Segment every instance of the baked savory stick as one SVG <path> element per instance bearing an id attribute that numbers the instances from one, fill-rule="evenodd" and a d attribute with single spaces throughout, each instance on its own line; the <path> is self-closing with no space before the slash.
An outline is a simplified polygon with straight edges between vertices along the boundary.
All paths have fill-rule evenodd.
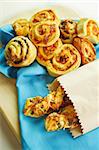
<path id="1" fill-rule="evenodd" d="M 46 119 L 45 122 L 45 127 L 47 131 L 53 131 L 65 128 L 70 128 L 72 129 L 78 127 L 79 125 L 78 119 L 74 109 L 72 103 L 65 94 L 63 89 L 59 86 L 56 90 L 57 91 L 53 91 L 47 96 L 43 98 L 41 96 L 37 96 L 33 98 L 28 98 L 25 104 L 24 113 L 24 115 L 37 118 L 42 116 L 46 114 L 49 114 Z M 57 112 L 52 112 L 54 111 L 59 111 Z"/>
<path id="2" fill-rule="evenodd" d="M 44 98 L 40 96 L 37 96 L 33 98 L 28 98 L 26 101 L 24 111 L 24 115 L 32 117 L 39 117 L 49 113 L 50 111 L 51 109 L 51 111 L 55 110 L 59 110 L 59 107 L 62 105 L 63 101 L 64 93 L 63 89 L 59 86 L 56 91 L 54 91 L 49 94 L 47 95 L 49 96 L 44 97 Z"/>
<path id="3" fill-rule="evenodd" d="M 28 98 L 25 104 L 24 113 L 24 115 L 32 117 L 36 117 L 36 118 L 44 115 L 45 113 L 46 115 L 49 109 L 49 104 L 48 97 L 43 98 L 40 96 L 39 96 L 32 98 Z"/>

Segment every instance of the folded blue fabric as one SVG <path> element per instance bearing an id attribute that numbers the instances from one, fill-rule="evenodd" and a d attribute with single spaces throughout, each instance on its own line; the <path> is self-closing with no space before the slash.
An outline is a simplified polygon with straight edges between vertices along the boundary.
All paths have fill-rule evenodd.
<path id="1" fill-rule="evenodd" d="M 9 40 L 15 36 L 11 25 L 3 26 L 0 30 L 0 41 L 1 41 L 3 45 L 1 49 L 0 50 L 0 72 L 4 74 L 6 76 L 12 78 L 16 78 L 16 84 L 18 92 L 18 99 L 19 117 L 21 133 L 22 149 L 25 150 L 75 150 L 94 150 L 92 149 L 98 150 L 99 148 L 99 141 L 98 143 L 99 135 L 99 129 L 93 130 L 93 131 L 78 138 L 74 139 L 73 139 L 68 130 L 64 130 L 52 132 L 48 133 L 44 128 L 44 117 L 42 117 L 38 119 L 27 117 L 23 115 L 23 110 L 26 99 L 26 98 L 39 95 L 43 96 L 47 95 L 48 91 L 47 87 L 45 86 L 49 83 L 52 82 L 54 78 L 48 75 L 48 74 L 45 68 L 39 65 L 36 61 L 31 65 L 28 67 L 26 67 L 18 69 L 13 67 L 9 67 L 6 63 L 4 55 L 4 50 L 5 46 Z M 96 46 L 97 58 L 99 58 L 99 45 Z"/>

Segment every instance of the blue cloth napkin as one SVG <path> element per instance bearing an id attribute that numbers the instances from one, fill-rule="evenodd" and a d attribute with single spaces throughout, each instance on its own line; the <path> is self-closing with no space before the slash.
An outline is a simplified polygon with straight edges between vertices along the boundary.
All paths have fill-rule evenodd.
<path id="1" fill-rule="evenodd" d="M 21 68 L 19 69 L 6 65 L 6 61 L 4 55 L 4 50 L 5 46 L 9 40 L 15 36 L 11 25 L 6 25 L 0 29 L 0 40 L 2 43 L 2 48 L 0 48 L 0 72 L 2 73 L 6 76 L 10 78 L 16 78 L 16 85 L 18 93 L 18 99 L 19 117 L 21 133 L 22 149 L 25 150 L 75 150 L 98 150 L 99 148 L 99 141 L 98 143 L 99 135 L 99 129 L 94 130 L 89 133 L 79 137 L 80 138 L 73 139 L 71 135 L 68 130 L 63 130 L 52 132 L 47 132 L 44 128 L 44 117 L 42 117 L 38 119 L 27 117 L 23 115 L 23 110 L 26 99 L 26 98 L 39 95 L 43 96 L 47 95 L 48 91 L 47 87 L 45 86 L 49 83 L 52 82 L 54 78 L 49 76 L 45 68 L 39 65 L 36 61 L 31 65 L 28 67 Z M 96 46 L 97 58 L 99 58 L 99 45 Z"/>

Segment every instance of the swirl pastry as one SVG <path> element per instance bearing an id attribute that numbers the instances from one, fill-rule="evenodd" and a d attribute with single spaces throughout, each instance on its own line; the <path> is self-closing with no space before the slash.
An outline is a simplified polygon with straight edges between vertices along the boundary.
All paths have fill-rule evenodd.
<path id="1" fill-rule="evenodd" d="M 53 10 L 49 9 L 45 10 L 43 10 L 38 12 L 34 15 L 32 16 L 30 20 L 31 24 L 32 25 L 36 25 L 41 22 L 44 21 L 52 21 L 57 24 L 59 25 L 60 21 L 59 19 Z"/>
<path id="2" fill-rule="evenodd" d="M 95 60 L 96 56 L 96 52 L 95 49 L 93 45 L 89 40 L 85 38 L 75 37 L 73 40 L 73 45 L 77 48 L 81 55 L 82 64 L 86 64 L 94 60 Z"/>
<path id="3" fill-rule="evenodd" d="M 9 41 L 10 42 L 6 45 L 5 52 L 5 57 L 7 61 L 7 64 L 10 66 L 18 67 L 22 67 L 30 65 L 35 59 L 37 54 L 37 51 L 35 47 L 30 40 L 26 37 L 20 36 L 18 36 L 16 37 Z"/>
<path id="4" fill-rule="evenodd" d="M 54 23 L 50 21 L 51 22 L 42 22 L 38 24 L 32 28 L 31 29 L 29 35 L 30 40 L 37 46 L 45 47 L 49 46 L 53 44 L 59 39 L 60 33 L 58 26 Z"/>
<path id="5" fill-rule="evenodd" d="M 73 36 L 74 38 L 77 34 L 77 23 L 75 21 L 71 20 L 64 20 L 63 21 L 62 20 L 60 24 L 59 28 L 60 26 L 61 36 L 60 34 L 61 39 L 64 44 L 68 43 L 72 43 Z"/>
<path id="6" fill-rule="evenodd" d="M 49 105 L 48 101 L 46 97 L 44 98 L 40 97 L 42 96 L 38 96 L 33 98 L 28 98 L 26 102 L 24 111 L 24 115 L 38 118 L 39 117 L 43 116 L 45 113 L 46 115 L 49 109 Z"/>
<path id="7" fill-rule="evenodd" d="M 59 48 L 62 44 L 61 40 L 59 38 L 53 45 L 46 47 L 38 47 L 38 50 L 36 59 L 41 65 L 46 66 L 46 62 L 52 58 L 55 54 L 56 53 L 59 51 Z"/>
<path id="8" fill-rule="evenodd" d="M 83 18 L 82 20 L 81 18 L 77 25 L 77 30 L 79 38 L 80 37 L 84 37 L 91 41 L 93 44 L 98 44 L 99 42 L 99 23 L 92 19 L 87 19 Z"/>
<path id="9" fill-rule="evenodd" d="M 50 114 L 49 114 L 46 119 L 45 122 L 45 127 L 47 131 L 52 131 L 59 130 L 64 128 L 64 125 L 66 128 L 66 125 L 68 129 L 70 127 L 69 124 L 68 120 L 67 119 L 64 115 L 59 114 L 55 112 L 54 112 Z"/>
<path id="10" fill-rule="evenodd" d="M 77 115 L 73 107 L 73 105 L 69 104 L 71 105 L 69 105 L 65 107 L 59 112 L 60 114 L 65 116 L 67 118 L 70 128 L 73 128 L 71 129 L 75 128 L 79 125 L 79 121 L 78 120 Z M 64 124 L 64 128 L 67 128 L 67 124 L 66 127 Z"/>
<path id="11" fill-rule="evenodd" d="M 45 127 L 47 131 L 53 131 L 67 128 L 72 129 L 73 129 L 79 126 L 79 122 L 76 114 L 72 105 L 70 105 L 68 106 L 63 108 L 62 112 L 59 113 L 58 111 L 58 113 L 54 112 L 48 115 L 45 121 Z"/>
<path id="12" fill-rule="evenodd" d="M 60 52 L 55 55 L 52 59 L 52 60 L 47 61 L 47 65 L 46 66 L 48 71 L 51 76 L 55 76 L 56 77 L 69 72 L 73 70 L 78 68 L 80 65 L 81 61 L 81 57 L 78 51 L 73 45 L 69 44 L 64 44 L 64 45 L 60 47 Z"/>
<path id="13" fill-rule="evenodd" d="M 12 25 L 14 30 L 16 34 L 16 35 L 21 36 L 27 36 L 29 32 L 29 23 L 27 19 L 19 19 L 15 21 Z"/>

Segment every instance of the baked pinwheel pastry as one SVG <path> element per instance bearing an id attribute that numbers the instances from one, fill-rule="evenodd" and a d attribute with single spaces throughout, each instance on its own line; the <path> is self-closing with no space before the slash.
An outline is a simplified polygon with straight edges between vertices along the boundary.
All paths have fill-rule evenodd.
<path id="1" fill-rule="evenodd" d="M 37 52 L 36 48 L 32 43 L 27 37 L 19 36 L 16 37 L 9 41 L 7 45 L 6 44 L 5 53 L 5 57 L 7 61 L 7 64 L 10 66 L 18 67 L 22 67 L 30 65 L 35 59 L 37 54 Z"/>
<path id="2" fill-rule="evenodd" d="M 52 59 L 52 60 L 47 61 L 47 65 L 46 66 L 48 71 L 51 76 L 55 76 L 56 77 L 69 72 L 73 70 L 78 68 L 80 66 L 81 62 L 81 57 L 79 52 L 78 51 L 73 45 L 69 44 L 65 44 L 60 47 L 60 52 L 55 55 Z"/>
<path id="3" fill-rule="evenodd" d="M 43 116 L 45 113 L 46 115 L 49 109 L 49 102 L 46 97 L 44 98 L 40 97 L 42 96 L 38 96 L 33 98 L 28 98 L 25 104 L 24 113 L 24 115 L 32 117 L 36 117 L 37 118 Z"/>
<path id="4" fill-rule="evenodd" d="M 75 37 L 73 40 L 73 45 L 77 48 L 81 55 L 81 58 L 82 64 L 86 64 L 96 59 L 96 52 L 94 46 L 89 40 L 85 38 Z"/>
<path id="5" fill-rule="evenodd" d="M 52 59 L 52 58 L 59 50 L 59 48 L 62 44 L 61 40 L 59 38 L 53 45 L 46 47 L 38 47 L 38 50 L 36 59 L 38 62 L 40 64 L 44 66 L 46 66 L 46 62 L 51 59 Z"/>
<path id="6" fill-rule="evenodd" d="M 75 128 L 79 126 L 79 121 L 76 113 L 72 104 L 69 105 L 61 109 L 59 113 L 60 114 L 64 115 L 67 119 L 68 120 L 69 128 L 73 129 L 74 128 Z M 64 128 L 67 128 L 67 124 L 66 127 L 64 124 Z"/>
<path id="7" fill-rule="evenodd" d="M 21 36 L 27 36 L 29 32 L 29 21 L 26 19 L 17 19 L 12 25 L 14 30 L 16 34 L 16 35 Z"/>
<path id="8" fill-rule="evenodd" d="M 69 19 L 65 20 L 61 21 L 61 22 L 59 27 L 61 32 L 60 36 L 62 41 L 64 44 L 68 43 L 72 43 L 73 36 L 74 38 L 77 34 L 77 23 L 75 21 L 71 20 L 67 20 Z"/>
<path id="9" fill-rule="evenodd" d="M 74 106 L 70 105 L 64 108 L 63 109 L 60 113 L 58 113 L 54 112 L 48 115 L 45 121 L 45 127 L 47 131 L 53 131 L 63 129 L 70 128 L 68 129 L 73 129 L 79 126 L 79 122 L 73 107 Z"/>
<path id="10" fill-rule="evenodd" d="M 58 26 L 58 25 L 50 21 L 51 22 L 42 22 L 31 28 L 29 35 L 30 40 L 38 47 L 38 46 L 45 47 L 52 45 L 59 39 L 60 33 Z"/>
<path id="11" fill-rule="evenodd" d="M 52 21 L 57 24 L 59 25 L 60 21 L 56 14 L 53 10 L 49 9 L 45 10 L 43 10 L 38 12 L 32 16 L 30 20 L 31 24 L 32 25 L 36 25 L 41 22 L 44 21 Z"/>
<path id="12" fill-rule="evenodd" d="M 91 41 L 93 44 L 98 44 L 99 42 L 99 23 L 92 19 L 88 19 L 84 18 L 82 20 L 81 18 L 77 25 L 77 30 L 79 38 L 80 37 L 84 37 Z"/>
<path id="13" fill-rule="evenodd" d="M 69 123 L 67 119 L 64 115 L 59 114 L 55 112 L 54 112 L 50 114 L 49 114 L 46 119 L 45 122 L 45 127 L 47 131 L 54 131 L 59 130 L 64 128 L 64 126 L 68 128 L 70 127 L 69 124 Z"/>

